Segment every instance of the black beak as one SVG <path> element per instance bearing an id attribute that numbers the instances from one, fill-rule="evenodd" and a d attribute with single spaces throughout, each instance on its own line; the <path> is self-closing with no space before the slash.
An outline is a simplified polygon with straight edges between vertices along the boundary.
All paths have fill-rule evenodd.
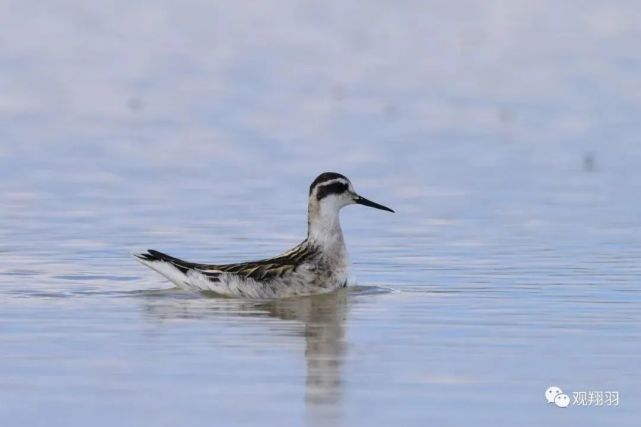
<path id="1" fill-rule="evenodd" d="M 367 199 L 358 195 L 356 195 L 354 199 L 355 203 L 374 208 L 387 211 L 394 213 L 394 210 L 391 209 L 387 207 L 374 202 Z"/>

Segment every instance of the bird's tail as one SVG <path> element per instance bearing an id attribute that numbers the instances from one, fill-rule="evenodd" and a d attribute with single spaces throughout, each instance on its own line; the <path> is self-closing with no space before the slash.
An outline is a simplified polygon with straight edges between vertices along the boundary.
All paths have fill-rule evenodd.
<path id="1" fill-rule="evenodd" d="M 173 283 L 182 288 L 190 288 L 189 279 L 187 275 L 189 271 L 193 268 L 193 264 L 152 249 L 150 249 L 145 252 L 134 254 L 134 256 L 138 261 L 157 272 L 169 279 Z"/>

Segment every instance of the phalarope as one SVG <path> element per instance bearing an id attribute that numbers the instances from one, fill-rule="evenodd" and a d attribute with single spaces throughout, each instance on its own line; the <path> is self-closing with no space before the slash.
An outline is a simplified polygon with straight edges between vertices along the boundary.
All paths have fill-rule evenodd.
<path id="1" fill-rule="evenodd" d="M 348 178 L 340 174 L 332 172 L 325 172 L 318 176 L 312 183 L 309 190 L 308 211 L 308 234 L 306 239 L 291 250 L 273 258 L 257 261 L 222 265 L 212 264 L 202 264 L 185 261 L 151 249 L 144 253 L 134 255 L 140 262 L 163 275 L 180 288 L 192 290 L 205 290 L 228 296 L 255 298 L 277 298 L 330 292 L 339 288 L 347 286 L 348 272 L 348 258 L 339 219 L 339 209 L 352 204 L 359 204 L 387 211 L 395 212 L 389 208 L 371 201 L 357 194 Z"/>

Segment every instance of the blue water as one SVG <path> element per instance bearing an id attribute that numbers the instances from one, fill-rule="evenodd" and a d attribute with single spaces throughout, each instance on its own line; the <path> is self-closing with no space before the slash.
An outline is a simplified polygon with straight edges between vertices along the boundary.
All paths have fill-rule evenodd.
<path id="1" fill-rule="evenodd" d="M 641 53 L 641 10 L 635 2 L 496 2 L 322 2 L 271 1 L 248 5 L 235 2 L 163 1 L 117 2 L 112 4 L 7 2 L 0 5 L 0 426 L 424 425 L 636 425 L 641 414 L 641 205 L 641 146 Z M 306 233 L 306 190 L 315 176 L 329 169 L 349 176 L 360 194 L 396 209 L 396 215 L 360 207 L 346 207 L 341 217 L 357 286 L 331 295 L 280 301 L 236 300 L 179 291 L 128 254 L 152 247 L 192 261 L 223 263 L 272 256 L 298 243 Z M 619 391 L 619 406 L 557 408 L 545 403 L 544 392 L 552 384 L 566 391 Z"/>

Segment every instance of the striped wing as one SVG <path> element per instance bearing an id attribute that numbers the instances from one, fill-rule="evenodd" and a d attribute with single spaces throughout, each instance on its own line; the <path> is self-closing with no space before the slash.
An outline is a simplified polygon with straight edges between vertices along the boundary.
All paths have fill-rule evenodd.
<path id="1" fill-rule="evenodd" d="M 218 281 L 220 275 L 224 273 L 231 274 L 260 281 L 272 279 L 280 277 L 289 272 L 293 271 L 300 265 L 311 257 L 316 253 L 316 249 L 305 241 L 288 252 L 274 258 L 250 262 L 220 265 L 201 264 L 185 261 L 154 250 L 150 250 L 146 253 L 139 255 L 142 259 L 150 261 L 163 261 L 171 264 L 180 271 L 185 274 L 190 270 L 194 270 L 202 273 L 209 277 L 210 280 Z"/>

